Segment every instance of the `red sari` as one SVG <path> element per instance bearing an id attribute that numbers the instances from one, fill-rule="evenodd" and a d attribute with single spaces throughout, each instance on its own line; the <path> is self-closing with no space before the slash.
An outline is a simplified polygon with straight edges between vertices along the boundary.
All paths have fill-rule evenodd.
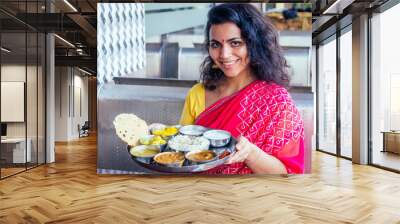
<path id="1" fill-rule="evenodd" d="M 253 82 L 241 90 L 234 94 L 221 99 L 207 108 L 199 115 L 194 124 L 196 124 L 215 129 L 220 129 L 228 131 L 236 138 L 242 135 L 265 152 L 279 159 L 285 166 L 288 173 L 304 173 L 304 127 L 302 119 L 289 94 L 285 88 L 276 84 L 258 80 Z M 246 174 L 253 173 L 251 169 L 243 162 L 220 166 L 206 172 L 208 174 Z M 298 145 L 298 147 L 283 147 L 288 144 Z"/>

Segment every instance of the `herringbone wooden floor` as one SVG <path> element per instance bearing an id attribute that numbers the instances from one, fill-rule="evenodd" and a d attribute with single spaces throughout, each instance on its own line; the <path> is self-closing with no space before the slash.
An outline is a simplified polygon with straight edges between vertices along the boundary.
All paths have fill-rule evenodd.
<path id="1" fill-rule="evenodd" d="M 56 163 L 40 167 L 7 179 L 0 181 L 0 223 L 211 223 L 374 223 L 400 223 L 400 175 L 375 168 L 366 166 L 352 165 L 350 161 L 336 158 L 316 151 L 313 155 L 313 174 L 286 177 L 278 176 L 208 177 L 163 177 L 141 176 L 100 176 L 96 174 L 96 144 L 94 136 L 66 144 L 56 144 Z"/>

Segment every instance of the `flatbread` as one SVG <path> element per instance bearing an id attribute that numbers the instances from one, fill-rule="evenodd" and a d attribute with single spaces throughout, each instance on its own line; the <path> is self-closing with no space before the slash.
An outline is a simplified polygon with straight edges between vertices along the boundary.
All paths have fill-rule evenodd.
<path id="1" fill-rule="evenodd" d="M 139 144 L 139 139 L 144 136 L 149 134 L 149 129 L 146 122 L 135 115 L 133 114 L 118 114 L 120 115 L 116 116 L 113 123 L 116 130 L 116 133 L 119 138 L 126 143 L 131 146 L 135 146 Z"/>

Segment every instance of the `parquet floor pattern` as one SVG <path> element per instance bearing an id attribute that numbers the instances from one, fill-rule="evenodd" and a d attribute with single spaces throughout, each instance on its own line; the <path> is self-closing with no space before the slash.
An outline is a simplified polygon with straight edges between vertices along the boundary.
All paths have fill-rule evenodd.
<path id="1" fill-rule="evenodd" d="M 400 175 L 368 166 L 352 165 L 351 162 L 318 152 L 313 152 L 313 173 L 308 175 L 284 176 L 269 175 L 265 176 L 221 177 L 186 177 L 103 175 L 96 175 L 96 137 L 91 137 L 66 144 L 56 144 L 56 163 L 40 167 L 0 181 L 0 223 L 136 223 L 308 223 L 400 223 Z"/>

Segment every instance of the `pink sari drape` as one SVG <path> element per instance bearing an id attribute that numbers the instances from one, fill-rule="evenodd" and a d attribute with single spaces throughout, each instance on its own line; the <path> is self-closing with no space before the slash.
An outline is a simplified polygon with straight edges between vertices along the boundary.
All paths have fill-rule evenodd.
<path id="1" fill-rule="evenodd" d="M 257 80 L 247 86 L 238 92 L 230 96 L 223 98 L 212 105 L 199 115 L 195 123 L 207 127 L 215 129 L 220 129 L 228 131 L 236 138 L 242 135 L 265 152 L 279 159 L 285 166 L 288 173 L 304 173 L 304 127 L 302 119 L 289 94 L 285 88 L 273 83 Z M 243 163 L 234 163 L 236 164 L 222 165 L 206 172 L 208 174 L 245 174 L 252 173 L 252 170 Z"/>

